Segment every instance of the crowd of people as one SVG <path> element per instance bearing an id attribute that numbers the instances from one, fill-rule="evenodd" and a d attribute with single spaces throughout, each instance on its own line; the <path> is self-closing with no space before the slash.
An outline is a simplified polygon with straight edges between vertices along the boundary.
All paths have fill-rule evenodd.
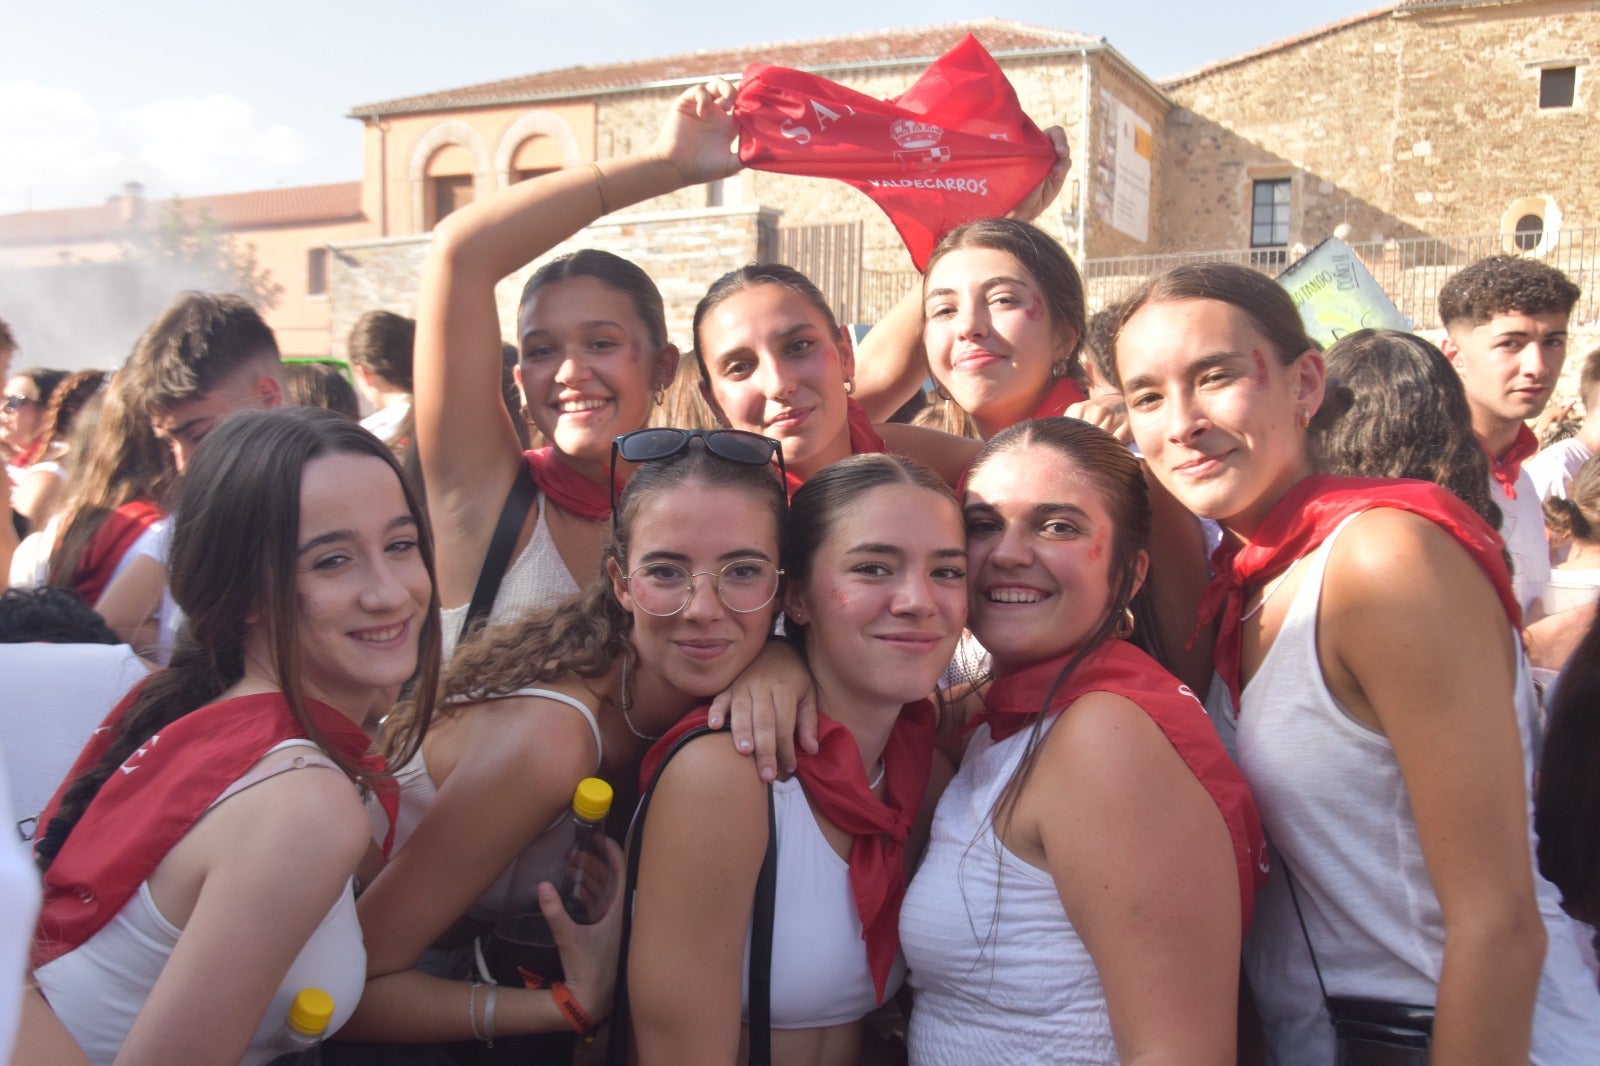
<path id="1" fill-rule="evenodd" d="M 715 79 L 681 94 L 649 151 L 537 176 L 451 214 L 436 228 L 415 315 L 364 314 L 349 339 L 352 370 L 284 364 L 271 329 L 242 297 L 184 292 L 154 321 L 115 373 L 6 368 L 17 342 L 0 322 L 1 438 L 12 486 L 0 496 L 0 690 L 5 799 L 31 854 L 0 848 L 4 917 L 0 1037 L 20 1063 L 267 1064 L 296 1048 L 290 1005 L 309 987 L 333 997 L 323 1063 L 987 1063 L 1586 1063 L 1600 1061 L 1600 714 L 1600 416 L 1541 452 L 1533 429 L 1561 374 L 1577 285 L 1537 259 L 1491 256 L 1452 276 L 1439 294 L 1444 340 L 1366 329 L 1321 349 L 1276 281 L 1239 265 L 1195 264 L 1168 269 L 1090 319 L 1078 268 L 1031 221 L 1058 193 L 1071 163 L 1058 129 L 1056 167 L 1011 217 L 970 221 L 942 237 L 917 288 L 855 346 L 814 283 L 780 263 L 734 266 L 696 306 L 688 354 L 669 340 L 660 290 L 637 264 L 592 248 L 547 259 L 525 284 L 507 352 L 494 287 L 610 211 L 736 172 L 732 86 Z M 572 796 L 594 776 L 613 789 L 602 893 L 575 918 L 553 885 L 574 862 Z M 561 972 L 498 978 L 484 960 L 511 918 L 544 920 Z M 1584 410 L 1600 411 L 1600 349 L 1580 367 Z"/>

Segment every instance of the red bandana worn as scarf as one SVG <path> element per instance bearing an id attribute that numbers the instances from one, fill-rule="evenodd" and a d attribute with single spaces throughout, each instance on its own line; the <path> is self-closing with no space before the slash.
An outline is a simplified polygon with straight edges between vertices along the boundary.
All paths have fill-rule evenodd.
<path id="1" fill-rule="evenodd" d="M 120 506 L 106 515 L 83 550 L 74 575 L 60 575 L 61 578 L 71 577 L 73 587 L 91 607 L 96 604 L 126 553 L 148 528 L 167 514 L 163 508 L 147 500 L 134 500 Z"/>
<path id="2" fill-rule="evenodd" d="M 1216 672 L 1227 684 L 1236 717 L 1240 710 L 1243 607 L 1247 592 L 1255 583 L 1277 575 L 1301 557 L 1317 548 L 1346 517 L 1367 510 L 1392 507 L 1432 520 L 1461 544 L 1489 577 L 1513 626 L 1520 626 L 1521 613 L 1502 553 L 1503 542 L 1497 533 L 1453 494 L 1434 483 L 1407 479 L 1344 478 L 1316 474 L 1299 482 L 1276 504 L 1246 545 L 1225 539 L 1212 558 L 1214 575 L 1200 604 L 1199 627 L 1220 618 L 1214 653 Z"/>
<path id="3" fill-rule="evenodd" d="M 847 401 L 847 422 L 851 455 L 887 453 L 888 448 L 869 416 L 859 403 L 852 399 Z M 806 479 L 791 471 L 786 471 L 787 493 L 791 499 Z"/>
<path id="4" fill-rule="evenodd" d="M 72 831 L 43 877 L 43 904 L 36 930 L 33 966 L 42 965 L 81 946 L 113 918 L 215 799 L 278 743 L 305 735 L 280 693 L 241 696 L 204 706 L 160 729 L 111 774 Z M 384 771 L 382 758 L 365 755 L 371 742 L 348 718 L 323 703 L 307 699 L 307 709 L 329 748 L 371 773 Z M 92 737 L 38 821 L 42 832 L 47 829 L 71 781 L 96 766 L 114 738 L 116 724 L 133 702 L 143 682 L 119 703 Z M 377 791 L 392 826 L 398 809 L 398 792 L 390 781 Z"/>
<path id="5" fill-rule="evenodd" d="M 883 1002 L 886 984 L 899 950 L 898 915 L 906 887 L 904 845 L 922 804 L 931 769 L 935 714 L 930 700 L 905 705 L 894 726 L 882 755 L 886 784 L 885 797 L 881 801 L 870 791 L 858 746 L 848 728 L 819 714 L 818 753 L 797 752 L 797 775 L 806 794 L 824 819 L 853 837 L 849 859 L 851 884 L 879 1005 Z M 648 788 L 661 761 L 679 737 L 707 721 L 708 708 L 701 708 L 680 721 L 653 746 L 641 768 L 641 791 Z"/>
<path id="6" fill-rule="evenodd" d="M 1085 657 L 1055 691 L 1051 691 L 1069 656 L 1062 656 L 996 679 L 985 696 L 984 709 L 970 727 L 986 723 L 995 742 L 1004 740 L 1031 723 L 1042 712 L 1057 714 L 1088 693 L 1111 692 L 1131 700 L 1149 715 L 1217 805 L 1227 824 L 1239 874 L 1243 929 L 1248 930 L 1252 915 L 1254 890 L 1266 881 L 1268 861 L 1257 811 L 1244 779 L 1225 751 L 1202 705 L 1190 690 L 1146 653 L 1122 640 L 1108 640 Z"/>
<path id="7" fill-rule="evenodd" d="M 605 521 L 611 517 L 611 496 L 606 486 L 585 476 L 550 446 L 524 453 L 535 484 L 555 504 L 578 517 L 592 521 Z M 620 471 L 616 488 L 619 495 L 626 481 Z"/>
<path id="8" fill-rule="evenodd" d="M 1507 498 L 1513 500 L 1517 499 L 1516 486 L 1523 462 L 1539 451 L 1538 438 L 1526 424 L 1520 424 L 1514 442 L 1501 458 L 1488 455 L 1494 480 L 1498 482 Z"/>
<path id="9" fill-rule="evenodd" d="M 1084 402 L 1087 398 L 1079 384 L 1070 378 L 1062 378 L 1055 382 L 1036 411 L 1032 414 L 1031 419 L 1040 419 L 1054 417 L 1065 417 L 1067 409 L 1073 405 Z"/>
<path id="10" fill-rule="evenodd" d="M 861 190 L 889 215 L 920 272 L 939 239 L 957 225 L 973 219 L 1006 215 L 1047 177 L 1056 159 L 1053 145 L 1022 110 L 1012 86 L 988 52 L 970 34 L 934 63 L 904 94 L 883 102 L 809 73 L 757 63 L 746 67 L 733 113 L 741 129 L 739 156 L 747 167 L 781 173 L 839 179 Z"/>

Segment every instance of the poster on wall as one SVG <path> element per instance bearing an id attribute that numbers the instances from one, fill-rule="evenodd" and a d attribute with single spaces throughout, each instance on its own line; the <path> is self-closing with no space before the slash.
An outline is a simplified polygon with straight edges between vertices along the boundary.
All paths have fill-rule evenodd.
<path id="1" fill-rule="evenodd" d="M 1095 211 L 1103 222 L 1142 243 L 1148 242 L 1151 178 L 1154 142 L 1152 127 L 1148 122 L 1106 90 L 1102 89 L 1096 172 Z"/>

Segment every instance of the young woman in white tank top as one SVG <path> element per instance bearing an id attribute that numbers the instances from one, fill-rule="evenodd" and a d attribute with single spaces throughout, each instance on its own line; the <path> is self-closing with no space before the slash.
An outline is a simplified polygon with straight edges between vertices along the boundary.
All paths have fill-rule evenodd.
<path id="1" fill-rule="evenodd" d="M 1212 264 L 1174 269 L 1146 284 L 1124 304 L 1115 352 L 1136 441 L 1161 482 L 1196 514 L 1219 521 L 1227 532 L 1213 605 L 1222 611 L 1211 713 L 1226 737 L 1237 721 L 1237 757 L 1259 801 L 1268 837 L 1287 862 L 1276 865 L 1246 950 L 1247 972 L 1276 1062 L 1330 1063 L 1334 1049 L 1306 945 L 1285 890 L 1286 868 L 1291 870 L 1329 994 L 1435 1005 L 1434 1061 L 1555 1062 L 1600 1061 L 1600 998 L 1574 967 L 1572 939 L 1531 867 L 1528 760 L 1523 725 L 1526 674 L 1498 540 L 1458 501 L 1431 483 L 1313 478 L 1305 427 L 1323 399 L 1324 365 L 1286 294 L 1268 278 L 1241 267 Z M 1296 754 L 1291 733 L 1321 730 L 1317 757 Z M 1356 515 L 1314 562 L 1309 557 L 1351 513 Z"/>
<path id="2" fill-rule="evenodd" d="M 400 845 L 358 900 L 371 980 L 346 1038 L 385 1043 L 445 1043 L 491 1034 L 506 1036 L 568 1031 L 569 1018 L 549 989 L 499 988 L 493 1001 L 464 981 L 447 979 L 414 968 L 428 948 L 458 949 L 475 934 L 491 932 L 495 918 L 539 910 L 538 882 L 559 877 L 563 844 L 544 837 L 570 804 L 578 781 L 596 775 L 614 784 L 618 797 L 608 821 L 619 834 L 632 812 L 638 768 L 650 744 L 691 709 L 724 691 L 764 648 L 776 614 L 778 536 L 785 503 L 770 440 L 745 435 L 754 450 L 746 463 L 723 458 L 687 435 L 679 452 L 638 466 L 618 502 L 616 532 L 582 598 L 545 615 L 489 630 L 461 650 L 441 685 L 441 714 L 415 757 L 401 771 Z M 546 912 L 574 949 L 563 953 L 566 991 L 596 1023 L 609 1013 L 621 916 L 613 906 L 596 925 L 577 927 L 555 905 Z M 670 581 L 683 570 L 696 591 L 677 612 L 635 609 L 636 582 Z M 717 576 L 735 573 L 763 587 L 761 602 L 731 610 L 713 591 Z M 386 746 L 401 750 L 415 728 L 404 704 L 386 723 Z M 749 760 L 741 760 L 752 782 L 758 778 Z"/>
<path id="3" fill-rule="evenodd" d="M 927 700 L 962 630 L 966 604 L 965 551 L 958 507 L 948 487 L 930 470 L 888 455 L 858 455 L 821 470 L 795 493 L 783 539 L 785 635 L 802 647 L 816 682 L 822 720 L 820 753 L 801 756 L 796 777 L 774 783 L 777 865 L 770 994 L 772 1062 L 797 1066 L 848 1066 L 859 1061 L 865 1015 L 894 994 L 903 976 L 896 923 L 907 872 L 922 842 L 933 802 L 949 775 L 948 763 L 933 770 L 933 714 Z M 631 1040 L 640 1062 L 744 1062 L 750 1036 L 744 1028 L 750 929 L 757 879 L 768 844 L 766 791 L 725 735 L 707 735 L 691 742 L 663 769 L 639 840 L 639 868 L 628 964 Z M 654 759 L 686 730 L 679 727 L 660 742 Z"/>
<path id="4" fill-rule="evenodd" d="M 35 980 L 94 1063 L 261 1064 L 288 1050 L 287 1009 L 300 988 L 319 987 L 334 995 L 333 1029 L 351 1015 L 363 988 L 364 954 L 350 886 L 371 838 L 353 776 L 383 787 L 360 726 L 374 690 L 399 686 L 437 658 L 438 636 L 429 547 L 420 510 L 390 452 L 365 430 L 325 410 L 237 413 L 209 436 L 186 475 L 186 505 L 176 524 L 172 556 L 172 592 L 190 620 L 168 668 L 140 684 L 97 732 L 45 815 L 37 852 L 44 870 L 45 902 L 35 942 Z M 429 699 L 415 712 L 420 732 L 432 711 Z M 430 692 L 436 675 L 425 667 L 418 681 Z"/>

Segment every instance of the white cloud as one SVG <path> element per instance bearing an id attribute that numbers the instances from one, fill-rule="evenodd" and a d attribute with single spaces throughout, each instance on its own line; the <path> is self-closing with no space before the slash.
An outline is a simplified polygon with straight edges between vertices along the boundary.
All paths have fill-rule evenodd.
<path id="1" fill-rule="evenodd" d="M 300 180 L 299 172 L 316 155 L 312 140 L 289 126 L 262 117 L 253 105 L 232 96 L 179 97 L 116 111 L 99 108 L 82 92 L 28 81 L 0 81 L 0 213 L 98 203 L 117 193 L 125 181 L 143 181 L 151 197 L 266 187 Z"/>

